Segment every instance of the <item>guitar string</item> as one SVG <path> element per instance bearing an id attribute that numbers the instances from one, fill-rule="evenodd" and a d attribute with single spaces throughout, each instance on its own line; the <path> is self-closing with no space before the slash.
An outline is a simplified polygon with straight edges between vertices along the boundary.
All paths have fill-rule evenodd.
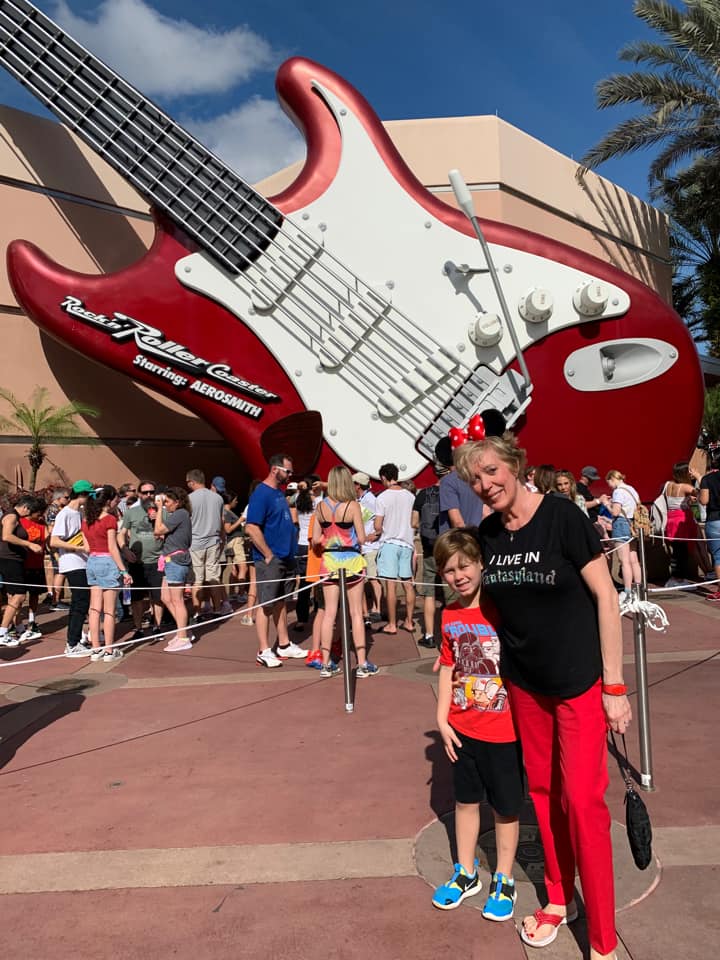
<path id="1" fill-rule="evenodd" d="M 388 388 L 392 389 L 392 386 L 397 384 L 397 370 L 394 368 L 397 363 L 397 352 L 400 345 L 387 334 L 378 326 L 378 320 L 381 325 L 385 320 L 398 331 L 400 326 L 384 313 L 380 313 L 372 307 L 367 307 L 368 311 L 375 320 L 376 333 L 387 342 L 394 352 L 394 356 L 383 356 L 384 361 L 390 365 L 389 369 L 385 372 L 385 376 L 391 378 L 385 382 Z M 451 359 L 458 368 L 457 372 L 438 369 L 438 374 L 444 374 L 446 392 L 449 387 L 450 395 L 447 400 L 451 399 L 452 395 L 456 393 L 458 389 L 462 384 L 465 378 L 462 374 L 465 365 L 460 362 L 458 358 L 450 355 L 449 359 Z M 396 416 L 407 416 L 413 405 L 417 406 L 418 400 L 428 399 L 427 397 L 418 393 L 417 388 L 409 383 L 405 392 L 398 395 L 398 391 L 393 391 L 394 396 L 401 400 L 406 408 L 394 411 Z M 129 158 L 131 157 L 126 148 L 120 143 L 112 139 L 112 135 L 107 137 L 97 123 L 93 122 L 89 117 L 85 116 L 84 119 L 96 129 L 106 136 L 106 142 L 102 143 L 95 142 L 101 153 L 103 151 L 110 152 L 106 143 L 111 142 L 116 150 L 120 150 Z M 274 265 L 277 272 L 282 276 L 291 284 L 296 283 L 296 278 L 286 274 L 273 256 L 266 251 L 263 251 L 251 238 L 243 237 L 244 241 L 248 244 L 254 246 L 258 252 L 268 257 Z M 315 282 L 320 284 L 332 297 L 340 302 L 345 302 L 342 297 L 323 280 L 310 272 L 305 265 L 299 263 L 295 260 L 294 265 L 312 278 Z M 359 350 L 363 343 L 367 344 L 372 348 L 379 349 L 372 338 L 363 337 L 354 358 L 351 352 L 346 352 L 341 361 L 348 364 L 363 359 L 358 354 Z M 348 294 L 358 297 L 361 301 L 366 299 L 356 288 L 355 292 L 350 285 L 325 267 L 316 259 L 313 261 L 344 286 Z M 313 291 L 305 287 L 305 292 L 309 294 L 316 302 L 323 312 L 327 311 L 331 316 L 337 316 L 334 307 L 321 300 Z M 160 150 L 166 154 L 173 164 L 183 167 L 182 159 L 178 156 L 173 157 L 165 147 L 160 144 Z M 303 312 L 307 312 L 309 309 L 307 304 L 301 301 L 295 296 L 287 294 L 289 298 L 295 302 Z M 75 90 L 86 100 L 86 111 L 100 98 L 99 93 L 93 101 L 89 101 L 86 93 L 79 90 Z M 50 64 L 46 63 L 46 65 L 60 82 L 61 86 L 67 88 L 67 80 L 63 80 L 58 74 L 56 69 Z M 281 247 L 274 239 L 267 237 L 270 243 L 285 254 L 292 261 L 292 253 Z M 263 235 L 259 227 L 251 223 L 247 217 L 240 212 L 240 215 L 251 228 L 261 235 Z M 263 278 L 265 283 L 273 288 L 282 296 L 285 291 L 279 290 L 269 277 L 265 276 Z M 147 148 L 143 148 L 142 144 L 128 134 L 125 135 L 146 155 L 148 152 Z M 378 367 L 373 367 L 369 372 L 359 371 L 371 376 L 377 382 L 379 375 Z M 192 208 L 180 198 L 176 197 L 189 213 L 197 216 L 197 210 Z M 427 421 L 426 416 L 422 416 L 422 422 L 415 423 L 415 429 L 424 430 L 427 426 Z M 431 420 L 437 416 L 437 409 L 428 403 L 429 409 L 427 415 Z M 199 203 L 210 209 L 206 200 L 195 191 L 191 189 Z M 73 109 L 77 110 L 77 107 L 70 102 L 58 89 L 55 93 L 55 97 L 60 96 Z M 39 93 L 42 92 L 38 86 L 27 77 L 23 77 L 25 82 Z M 288 310 L 281 309 L 292 323 L 298 324 L 297 317 L 291 314 Z M 52 57 L 63 66 L 65 66 L 57 55 L 46 49 L 45 52 L 47 57 Z M 166 171 L 178 184 L 182 186 L 182 182 L 172 169 Z M 404 350 L 404 352 L 411 362 L 417 366 L 417 357 L 413 356 L 408 350 Z M 26 44 L 20 44 L 25 48 L 27 52 L 34 60 L 39 61 L 40 59 L 37 54 L 33 54 L 28 48 Z M 277 225 L 272 222 L 263 211 L 253 208 L 275 228 Z M 63 110 L 73 127 L 78 125 L 78 120 L 72 118 L 70 114 Z M 305 326 L 304 333 L 311 339 L 319 339 Z M 115 88 L 114 92 L 119 96 L 124 98 L 127 103 L 127 97 L 124 92 Z M 76 80 L 82 83 L 84 87 L 89 87 L 87 80 L 82 77 L 77 77 Z M 323 319 L 315 317 L 321 329 L 326 330 Z M 232 224 L 220 213 L 220 219 L 224 220 L 227 226 L 234 229 Z M 146 190 L 150 190 L 152 196 L 152 189 L 145 183 L 141 182 L 141 186 Z M 298 229 L 293 222 L 293 226 L 301 236 L 307 236 L 302 230 Z M 174 137 L 177 148 L 183 151 L 183 146 Z M 48 33 L 43 24 L 36 23 L 36 26 L 43 29 L 46 34 Z M 139 129 L 142 136 L 142 129 L 131 121 L 129 123 Z M 411 375 L 416 371 L 412 368 L 405 373 Z M 192 176 L 192 172 L 185 166 L 185 172 Z M 226 202 L 219 198 L 222 205 L 230 207 Z M 351 276 L 353 274 L 340 264 L 339 265 Z M 400 313 L 390 304 L 388 309 Z M 432 363 L 432 354 L 428 354 L 425 359 L 430 359 Z M 210 230 L 220 237 L 219 232 L 215 229 Z M 76 55 L 71 51 L 69 51 L 76 61 L 77 59 Z M 163 136 L 168 137 L 168 131 L 163 131 Z M 55 102 L 56 109 L 61 110 L 62 108 Z M 164 190 L 168 190 L 167 186 L 159 184 Z M 136 107 L 131 104 L 132 108 L 131 112 L 135 112 Z M 135 164 L 139 163 L 138 158 L 133 158 Z M 210 187 L 211 192 L 217 197 L 216 192 Z M 453 379 L 458 379 L 460 383 L 453 383 Z M 448 352 L 443 350 L 442 353 L 448 357 Z M 407 330 L 401 332 L 407 337 Z M 252 208 L 252 204 L 248 201 L 245 202 Z M 158 183 L 158 178 L 156 175 L 154 182 Z M 203 241 L 207 243 L 207 238 L 203 236 Z M 472 372 L 466 368 L 465 374 Z M 415 395 L 408 397 L 409 391 Z M 376 402 L 381 400 L 383 397 L 378 397 Z M 428 337 L 428 340 L 432 343 L 432 338 Z M 100 78 L 95 70 L 96 77 Z M 86 64 L 85 69 L 90 69 Z M 217 211 L 215 211 L 215 216 L 218 216 Z M 37 44 L 37 38 L 33 38 Z M 340 315 L 341 320 L 345 319 Z M 107 80 L 103 81 L 107 85 Z M 120 83 L 125 83 L 121 79 Z M 78 114 L 82 118 L 83 114 Z M 86 134 L 89 138 L 91 134 Z M 132 172 L 129 176 L 133 177 Z M 117 129 L 116 132 L 122 132 Z M 302 323 L 300 328 L 303 329 Z M 251 268 L 255 265 L 251 264 Z M 112 118 L 109 118 L 113 123 Z M 320 343 L 322 346 L 322 339 Z"/>
<path id="2" fill-rule="evenodd" d="M 105 133 L 106 139 L 105 143 L 99 142 L 96 139 L 95 142 L 99 149 L 108 152 L 107 142 L 111 142 L 114 148 L 122 151 L 130 160 L 131 158 L 133 162 L 129 164 L 128 170 L 128 174 L 146 190 L 150 190 L 152 195 L 152 188 L 138 178 L 134 177 L 130 170 L 131 167 L 138 164 L 139 158 L 132 158 L 131 156 L 124 147 L 110 136 L 109 138 Z M 366 299 L 361 292 L 360 294 L 357 290 L 353 291 L 352 286 L 328 268 L 326 264 L 316 261 L 321 269 L 330 275 L 345 287 L 348 293 L 359 297 L 362 301 L 366 302 Z M 449 351 L 445 351 L 434 339 L 427 335 L 426 331 L 422 331 L 426 338 L 426 344 L 421 343 L 418 338 L 414 338 L 417 344 L 423 351 L 427 351 L 427 342 L 431 343 L 433 347 L 439 350 L 447 356 Z M 172 163 L 184 168 L 185 172 L 192 176 L 193 172 L 183 165 L 179 155 L 173 156 L 166 148 L 161 145 L 160 148 L 166 155 Z M 254 207 L 250 201 L 246 199 L 245 201 L 246 205 L 252 209 L 263 218 L 276 230 L 277 225 L 269 218 L 265 212 L 257 207 Z M 167 139 L 174 139 L 176 147 L 182 152 L 188 153 L 187 149 L 183 144 L 179 143 L 176 137 L 174 137 L 172 131 L 163 130 L 160 128 L 163 136 Z M 249 218 L 237 210 L 233 211 L 230 211 L 236 215 L 239 213 L 240 216 L 251 229 L 262 235 L 260 228 L 249 220 Z M 333 289 L 324 281 L 315 275 L 314 279 L 323 286 L 332 295 L 333 299 L 337 298 L 342 300 L 342 298 L 338 296 L 337 291 Z M 130 103 L 125 92 L 116 88 L 109 88 L 107 89 L 112 89 L 119 96 L 124 98 L 126 102 L 130 104 L 131 108 L 131 114 L 137 111 L 137 105 Z M 408 336 L 408 328 L 401 328 L 399 324 L 394 321 L 392 317 L 387 317 L 389 323 L 393 326 L 395 330 L 403 334 L 406 339 Z M 212 210 L 206 200 L 195 191 L 191 191 L 195 196 L 197 200 L 213 213 L 217 216 L 217 211 L 212 211 Z M 90 109 L 100 98 L 99 93 L 93 101 L 88 98 L 87 94 L 83 93 L 82 95 L 85 99 L 87 105 L 86 107 L 86 111 Z M 296 229 L 299 235 L 307 238 L 313 246 L 316 246 L 313 240 L 301 229 L 292 221 L 290 221 L 293 225 L 294 229 Z M 178 197 L 175 196 L 191 215 L 197 216 L 197 210 L 186 203 Z M 246 243 L 254 247 L 261 255 L 264 251 L 260 247 L 247 237 L 243 237 Z M 230 210 L 230 206 L 222 197 L 221 199 L 211 186 L 210 190 L 217 198 L 222 206 L 228 207 Z M 449 355 L 454 364 L 462 369 L 466 366 L 464 365 L 457 356 Z M 182 182 L 176 174 L 171 169 L 166 172 L 182 187 Z M 313 298 L 318 302 L 322 309 L 327 311 L 332 314 L 333 310 L 326 304 L 319 301 L 317 297 Z M 45 52 L 47 55 L 52 57 L 62 65 L 60 66 L 65 66 L 57 55 L 46 49 Z M 288 255 L 288 251 L 286 251 L 274 242 L 273 238 L 268 235 L 264 235 L 268 242 L 276 246 Z M 140 148 L 142 152 L 146 155 L 148 154 L 148 149 L 142 146 L 137 140 L 133 140 L 134 145 Z M 73 119 L 69 113 L 64 113 L 70 123 L 74 126 L 78 126 L 78 121 Z M 224 221 L 226 225 L 233 229 L 237 230 L 228 219 L 220 214 L 220 218 Z M 58 75 L 57 71 L 53 70 L 61 85 L 67 87 L 67 82 Z M 158 176 L 156 176 L 153 182 L 158 183 L 160 188 L 167 190 L 166 186 L 160 182 Z M 33 59 L 39 60 L 38 56 L 30 51 L 24 43 L 23 45 Z M 377 319 L 382 319 L 382 315 L 377 313 L 372 307 L 368 307 L 368 310 L 375 313 L 374 314 Z M 47 34 L 47 31 L 43 24 L 35 22 L 35 25 Z M 225 241 L 219 231 L 213 228 L 210 228 L 210 232 L 214 233 Z M 35 89 L 41 92 L 36 84 L 32 84 L 26 76 L 25 81 Z M 398 347 L 397 342 L 389 339 L 389 343 L 396 351 Z M 101 78 L 97 71 L 93 71 L 98 79 L 99 79 L 107 86 L 107 80 Z M 85 79 L 80 77 L 75 78 L 84 85 L 89 87 L 89 85 Z M 391 309 L 400 315 L 401 317 L 409 322 L 409 318 L 403 317 L 397 309 L 391 305 Z M 121 78 L 117 77 L 116 78 L 119 82 L 129 88 L 132 94 L 133 91 Z M 353 276 L 352 272 L 348 270 L 343 265 L 338 262 L 338 265 L 343 269 L 351 276 Z M 408 352 L 410 351 L 406 351 L 412 362 L 417 364 L 417 359 Z M 302 269 L 303 265 L 294 260 L 293 262 L 295 267 Z M 139 128 L 138 124 L 133 124 L 132 120 L 130 120 L 130 125 L 133 125 L 140 130 L 142 136 L 142 128 Z M 77 61 L 77 57 L 72 51 L 68 51 L 73 58 Z M 84 64 L 85 69 L 91 71 L 92 68 L 88 65 Z M 203 152 L 207 153 L 201 144 L 197 144 Z M 334 259 L 331 254 L 325 251 L 327 257 Z M 289 251 L 289 258 L 292 259 L 293 251 Z M 95 123 L 91 124 L 104 133 Z M 169 122 L 174 125 L 174 122 L 167 117 L 166 118 Z M 207 243 L 207 237 L 203 236 L 202 240 Z M 286 279 L 292 280 L 295 278 L 288 278 L 286 274 L 283 274 Z M 144 99 L 141 94 L 137 93 L 138 97 Z M 272 209 L 274 209 L 272 206 L 268 201 L 268 206 Z M 466 368 L 468 373 L 471 373 L 470 368 Z M 52 102 L 50 97 L 47 97 L 48 101 Z M 227 173 L 232 173 L 226 168 L 225 168 Z M 86 117 L 87 122 L 93 123 Z M 248 190 L 253 190 L 250 188 L 245 185 Z M 238 178 L 242 184 L 244 182 L 239 178 Z M 252 191 L 257 197 L 256 191 Z M 111 122 L 117 123 L 110 118 Z M 32 38 L 37 42 L 37 38 Z M 65 96 L 65 101 L 69 102 Z M 125 118 L 127 123 L 129 118 Z M 81 112 L 80 117 L 84 116 Z M 233 267 L 233 273 L 236 268 Z M 44 99 L 42 95 L 40 99 Z M 280 269 L 278 266 L 278 270 L 280 273 Z M 463 378 L 461 377 L 461 383 Z"/>

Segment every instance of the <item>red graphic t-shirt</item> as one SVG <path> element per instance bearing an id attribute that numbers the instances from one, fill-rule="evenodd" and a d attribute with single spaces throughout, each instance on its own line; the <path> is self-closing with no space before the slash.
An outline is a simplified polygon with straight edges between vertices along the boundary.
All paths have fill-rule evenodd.
<path id="1" fill-rule="evenodd" d="M 496 631 L 481 608 L 465 608 L 456 602 L 446 607 L 442 615 L 442 640 L 440 664 L 455 669 L 456 679 L 463 681 L 461 686 L 454 687 L 448 718 L 449 724 L 459 732 L 474 739 L 499 743 L 512 742 L 517 739 L 509 706 L 507 690 L 499 674 L 500 643 Z M 492 609 L 485 603 L 485 610 L 492 616 Z"/>

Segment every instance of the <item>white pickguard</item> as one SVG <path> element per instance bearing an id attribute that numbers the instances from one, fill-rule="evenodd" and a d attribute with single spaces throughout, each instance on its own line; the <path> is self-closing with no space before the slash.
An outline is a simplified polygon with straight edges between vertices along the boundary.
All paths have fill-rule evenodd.
<path id="1" fill-rule="evenodd" d="M 193 254 L 177 262 L 176 275 L 183 284 L 219 302 L 246 323 L 269 348 L 295 384 L 308 409 L 321 411 L 326 440 L 346 464 L 373 474 L 385 461 L 397 462 L 403 475 L 417 475 L 428 459 L 415 446 L 425 430 L 442 412 L 475 369 L 493 379 L 503 374 L 515 354 L 507 328 L 496 346 L 479 349 L 468 337 L 478 313 L 502 314 L 488 273 L 466 273 L 468 295 L 455 289 L 445 265 L 485 269 L 480 244 L 430 216 L 396 181 L 376 151 L 357 116 L 333 94 L 318 85 L 342 132 L 342 154 L 337 175 L 323 196 L 285 221 L 273 245 L 245 273 L 233 279 L 204 254 Z M 522 350 L 554 331 L 587 321 L 573 305 L 573 294 L 585 283 L 597 279 L 558 263 L 510 248 L 493 245 L 491 249 Z M 550 319 L 537 323 L 524 320 L 517 306 L 534 287 L 549 290 L 555 302 Z M 626 292 L 603 281 L 609 292 L 606 308 L 591 320 L 622 315 L 631 305 Z"/>

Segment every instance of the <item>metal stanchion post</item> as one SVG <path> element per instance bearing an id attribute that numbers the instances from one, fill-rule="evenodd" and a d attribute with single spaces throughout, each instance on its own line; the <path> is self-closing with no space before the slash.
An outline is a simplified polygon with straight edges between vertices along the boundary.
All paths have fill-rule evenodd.
<path id="1" fill-rule="evenodd" d="M 346 585 L 346 571 L 340 567 L 339 576 L 341 639 L 343 658 L 343 668 L 345 703 L 345 711 L 351 714 L 354 710 L 354 704 L 352 699 L 350 658 L 349 625 L 348 609 Z"/>
<path id="2" fill-rule="evenodd" d="M 641 787 L 648 791 L 654 790 L 652 770 L 652 758 L 649 707 L 645 621 L 642 613 L 638 612 L 634 616 L 634 648 L 636 672 L 638 728 L 639 735 Z M 644 533 L 641 528 L 638 535 L 638 555 L 641 571 L 641 581 L 638 587 L 639 599 L 643 602 L 647 601 L 647 583 Z"/>

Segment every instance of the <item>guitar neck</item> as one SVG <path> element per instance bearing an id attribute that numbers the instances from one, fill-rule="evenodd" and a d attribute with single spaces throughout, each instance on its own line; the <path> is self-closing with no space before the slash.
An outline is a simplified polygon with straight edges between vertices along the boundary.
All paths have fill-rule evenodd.
<path id="1" fill-rule="evenodd" d="M 231 273 L 241 272 L 269 246 L 282 221 L 282 214 L 148 99 L 61 30 L 59 26 L 26 0 L 0 0 L 0 63 L 64 123 L 95 150 L 157 208 L 175 222 Z"/>

